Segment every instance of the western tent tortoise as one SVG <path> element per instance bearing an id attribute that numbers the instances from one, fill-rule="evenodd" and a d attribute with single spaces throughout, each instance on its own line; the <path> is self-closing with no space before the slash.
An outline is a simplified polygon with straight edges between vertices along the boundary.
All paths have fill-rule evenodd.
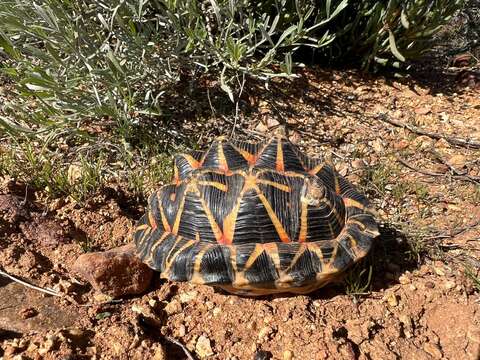
<path id="1" fill-rule="evenodd" d="M 164 186 L 150 196 L 146 213 L 138 222 L 134 237 L 138 256 L 153 269 L 161 272 L 161 277 L 172 280 L 219 286 L 230 292 L 251 295 L 259 295 L 280 292 L 306 293 L 325 285 L 352 264 L 366 255 L 378 233 L 377 224 L 369 211 L 366 198 L 330 166 L 302 154 L 297 147 L 280 135 L 265 142 L 256 144 L 219 138 L 204 152 L 177 155 L 174 160 L 174 177 L 172 183 Z"/>

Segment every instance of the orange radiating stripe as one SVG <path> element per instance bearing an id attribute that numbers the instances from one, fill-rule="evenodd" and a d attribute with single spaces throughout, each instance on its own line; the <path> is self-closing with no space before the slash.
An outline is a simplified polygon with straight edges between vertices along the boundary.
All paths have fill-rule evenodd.
<path id="1" fill-rule="evenodd" d="M 309 251 L 313 251 L 317 256 L 322 263 L 323 265 L 323 254 L 320 248 L 317 244 L 313 242 L 314 243 L 308 243 L 306 244 L 307 248 Z"/>
<path id="2" fill-rule="evenodd" d="M 185 190 L 185 193 L 183 197 L 181 198 L 180 203 L 176 216 L 174 224 L 172 229 L 172 233 L 176 235 L 178 234 L 178 231 L 185 203 L 187 190 Z"/>
<path id="3" fill-rule="evenodd" d="M 287 273 L 290 271 L 290 270 L 295 264 L 301 256 L 302 256 L 306 249 L 305 244 L 302 244 L 299 248 L 294 257 L 291 261 L 290 264 L 284 272 Z"/>
<path id="4" fill-rule="evenodd" d="M 263 246 L 260 245 L 262 244 L 256 244 L 255 248 L 254 249 L 250 255 L 244 267 L 244 271 L 248 270 L 254 263 L 257 258 L 262 254 L 264 250 Z"/>
<path id="5" fill-rule="evenodd" d="M 204 254 L 213 246 L 210 244 L 204 246 L 196 256 L 195 259 L 193 272 L 192 276 L 190 280 L 193 283 L 198 284 L 202 284 L 205 282 L 203 279 L 201 275 L 201 264 Z"/>
<path id="6" fill-rule="evenodd" d="M 308 202 L 306 201 L 302 201 L 301 217 L 300 230 L 298 242 L 305 242 L 307 237 L 308 217 Z"/>
<path id="7" fill-rule="evenodd" d="M 281 139 L 277 139 L 277 149 L 276 166 L 276 170 L 280 172 L 284 172 L 285 171 L 284 160 L 283 154 L 282 143 Z"/>
<path id="8" fill-rule="evenodd" d="M 150 225 L 153 231 L 154 230 L 157 228 L 157 224 L 155 219 L 152 213 L 150 212 L 152 211 L 148 211 L 148 217 Z"/>
<path id="9" fill-rule="evenodd" d="M 226 172 L 229 170 L 227 161 L 223 150 L 223 146 L 221 142 L 217 144 L 219 145 L 218 146 L 217 149 L 219 162 L 220 164 L 220 169 Z"/>
<path id="10" fill-rule="evenodd" d="M 280 273 L 280 259 L 279 254 L 278 247 L 276 243 L 264 243 L 266 244 L 261 244 L 261 245 L 274 262 L 276 268 Z"/>
<path id="11" fill-rule="evenodd" d="M 357 201 L 353 199 L 349 198 L 343 198 L 343 203 L 344 201 L 345 206 L 349 207 L 351 206 L 356 207 L 362 209 L 366 208 L 365 207 L 364 205 Z"/>
<path id="12" fill-rule="evenodd" d="M 279 189 L 285 192 L 290 192 L 291 190 L 291 188 L 287 185 L 281 184 L 273 181 L 261 179 L 258 179 L 257 182 L 258 183 L 271 186 Z"/>
<path id="13" fill-rule="evenodd" d="M 145 262 L 148 263 L 150 263 L 152 259 L 152 258 L 156 251 L 158 247 L 162 244 L 164 239 L 170 234 L 166 232 L 164 232 L 159 239 L 157 239 L 155 243 L 150 250 L 149 256 Z"/>
<path id="14" fill-rule="evenodd" d="M 235 147 L 234 148 L 235 150 L 240 153 L 249 164 L 250 165 L 254 165 L 257 159 L 257 156 L 254 154 L 248 152 L 248 151 Z"/>
<path id="15" fill-rule="evenodd" d="M 220 190 L 225 192 L 228 190 L 228 186 L 219 182 L 211 181 L 199 181 L 198 184 L 204 186 L 212 186 Z"/>
<path id="16" fill-rule="evenodd" d="M 307 172 L 311 175 L 316 175 L 324 166 L 324 164 L 319 164 L 313 168 Z"/>
<path id="17" fill-rule="evenodd" d="M 201 163 L 194 158 L 189 154 L 181 154 L 187 161 L 190 165 L 191 167 L 195 169 L 200 167 L 201 165 Z"/>
<path id="18" fill-rule="evenodd" d="M 341 192 L 339 181 L 339 179 L 337 175 L 333 172 L 335 185 L 335 190 L 337 194 L 340 194 Z"/>
<path id="19" fill-rule="evenodd" d="M 178 236 L 177 240 L 176 240 L 168 254 L 166 258 L 165 268 L 164 269 L 162 273 L 167 273 L 170 269 L 174 261 L 176 256 L 172 255 L 172 251 L 175 249 L 176 245 L 183 238 L 180 236 Z M 197 242 L 193 240 L 188 240 L 183 246 L 178 249 L 175 253 L 178 254 L 182 252 L 187 248 L 195 244 Z M 166 260 L 169 259 L 171 260 Z"/>
<path id="20" fill-rule="evenodd" d="M 257 188 L 256 190 L 260 199 L 262 203 L 266 209 L 269 216 L 278 234 L 281 241 L 284 242 L 291 242 L 291 241 L 288 235 L 284 229 L 280 221 L 276 215 L 269 202 L 260 190 L 260 189 Z"/>
<path id="21" fill-rule="evenodd" d="M 242 194 L 240 194 L 239 199 L 238 197 L 237 203 L 230 213 L 224 218 L 223 225 L 223 236 L 220 243 L 230 245 L 233 241 L 236 223 L 236 221 L 240 207 L 241 200 L 242 198 Z"/>
<path id="22" fill-rule="evenodd" d="M 173 182 L 174 184 L 178 184 L 180 182 L 179 173 L 178 167 L 175 164 L 174 167 L 174 171 Z"/>

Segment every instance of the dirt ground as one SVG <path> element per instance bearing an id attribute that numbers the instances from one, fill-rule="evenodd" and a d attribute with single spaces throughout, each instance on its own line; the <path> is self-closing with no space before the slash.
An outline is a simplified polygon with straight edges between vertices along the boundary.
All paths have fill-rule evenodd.
<path id="1" fill-rule="evenodd" d="M 269 134 L 278 124 L 287 124 L 290 138 L 309 154 L 333 162 L 339 171 L 367 194 L 378 214 L 382 233 L 371 256 L 345 276 L 345 281 L 304 296 L 285 295 L 249 298 L 230 295 L 210 287 L 168 282 L 156 278 L 145 295 L 114 300 L 95 292 L 71 272 L 72 263 L 86 251 L 106 250 L 129 242 L 132 229 L 142 209 L 131 206 L 121 184 L 114 184 L 82 205 L 66 197 L 44 204 L 39 195 L 7 176 L 0 179 L 0 232 L 5 235 L 0 245 L 0 267 L 6 272 L 45 288 L 52 288 L 61 293 L 60 297 L 50 296 L 0 276 L 0 358 L 13 359 L 184 359 L 188 351 L 194 359 L 441 359 L 480 359 L 480 299 L 479 290 L 480 246 L 480 145 L 480 105 L 479 89 L 465 87 L 457 78 L 425 71 L 400 80 L 369 76 L 350 71 L 307 70 L 294 82 L 283 80 L 271 83 L 273 96 L 263 95 L 254 89 L 247 91 L 244 100 L 254 111 L 238 121 L 235 136 L 256 139 Z M 232 124 L 217 118 L 205 126 L 218 127 L 218 133 L 231 134 Z M 457 139 L 469 139 L 469 144 Z"/>

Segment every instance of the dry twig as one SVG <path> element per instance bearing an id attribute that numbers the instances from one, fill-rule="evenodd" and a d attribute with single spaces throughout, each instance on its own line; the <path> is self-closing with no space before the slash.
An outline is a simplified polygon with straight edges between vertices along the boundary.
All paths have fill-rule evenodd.
<path id="1" fill-rule="evenodd" d="M 1 275 L 8 278 L 13 281 L 30 288 L 50 295 L 59 297 L 62 295 L 61 294 L 52 289 L 48 288 L 42 288 L 35 285 L 29 283 L 14 276 L 7 273 L 2 270 L 0 270 L 0 275 Z"/>
<path id="2" fill-rule="evenodd" d="M 403 123 L 392 119 L 386 114 L 383 113 L 376 117 L 377 119 L 388 123 L 397 127 L 404 128 L 419 135 L 424 135 L 437 140 L 443 139 L 453 145 L 464 147 L 471 149 L 480 149 L 480 142 L 477 142 L 467 139 L 452 137 L 442 134 L 435 133 L 424 130 L 412 125 Z"/>
<path id="3" fill-rule="evenodd" d="M 444 173 L 439 173 L 420 169 L 414 166 L 410 163 L 404 159 L 397 155 L 395 155 L 396 160 L 408 168 L 412 170 L 425 175 L 438 177 L 447 175 Z M 462 175 L 452 174 L 451 176 L 455 179 L 467 181 L 475 183 L 480 183 L 480 178 L 469 176 L 471 175 Z"/>
<path id="4" fill-rule="evenodd" d="M 169 336 L 164 336 L 165 339 L 170 342 L 180 347 L 184 352 L 189 360 L 195 360 L 188 349 L 180 342 L 174 338 L 173 338 Z"/>
<path id="5" fill-rule="evenodd" d="M 442 157 L 438 152 L 432 149 L 430 151 L 437 160 L 441 163 L 448 167 L 452 174 L 456 176 L 456 177 L 460 177 L 464 179 L 465 180 L 470 181 L 474 183 L 480 183 L 480 177 L 476 176 L 469 175 L 467 171 L 462 172 L 458 170 L 458 169 L 451 165 L 444 159 Z"/>

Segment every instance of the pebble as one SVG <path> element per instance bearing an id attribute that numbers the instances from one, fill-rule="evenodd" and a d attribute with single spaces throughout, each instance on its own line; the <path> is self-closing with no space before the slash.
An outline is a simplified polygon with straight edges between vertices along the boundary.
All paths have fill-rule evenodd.
<path id="1" fill-rule="evenodd" d="M 435 288 L 435 284 L 433 282 L 429 281 L 425 282 L 425 287 L 431 289 Z"/>
<path id="2" fill-rule="evenodd" d="M 455 287 L 456 285 L 455 281 L 449 280 L 444 283 L 444 288 L 447 290 L 449 290 Z"/>
<path id="3" fill-rule="evenodd" d="M 268 338 L 268 337 L 273 331 L 273 329 L 271 327 L 267 326 L 261 328 L 258 334 L 258 337 L 260 340 Z"/>
<path id="4" fill-rule="evenodd" d="M 222 312 L 221 308 L 217 307 L 216 306 L 213 310 L 213 315 L 216 316 L 217 316 Z"/>
<path id="5" fill-rule="evenodd" d="M 178 333 L 179 337 L 184 337 L 186 334 L 186 328 L 184 324 L 182 324 L 179 326 Z"/>
<path id="6" fill-rule="evenodd" d="M 81 255 L 75 262 L 73 266 L 73 270 L 90 283 L 94 289 L 102 293 L 115 297 L 119 297 L 127 295 L 134 295 L 143 293 L 149 286 L 154 272 L 147 265 L 143 264 L 135 254 L 134 249 L 134 244 L 132 243 L 127 245 L 103 252 L 96 252 Z"/>
<path id="7" fill-rule="evenodd" d="M 390 306 L 394 307 L 398 306 L 398 301 L 397 296 L 393 293 L 389 293 L 386 297 L 387 302 Z"/>
<path id="8" fill-rule="evenodd" d="M 400 276 L 398 280 L 399 280 L 399 283 L 403 285 L 411 283 L 410 278 L 409 278 L 404 274 Z"/>
<path id="9" fill-rule="evenodd" d="M 442 353 L 440 349 L 437 345 L 430 342 L 426 342 L 428 343 L 425 343 L 423 348 L 425 352 L 426 352 L 431 355 L 434 359 L 440 359 L 443 357 Z"/>
<path id="10" fill-rule="evenodd" d="M 57 338 L 55 335 L 49 335 L 46 340 L 42 345 L 38 351 L 38 352 L 40 355 L 44 355 L 46 354 L 53 349 L 56 344 Z"/>
<path id="11" fill-rule="evenodd" d="M 293 353 L 289 350 L 285 350 L 283 353 L 283 360 L 289 360 L 293 359 Z"/>
<path id="12" fill-rule="evenodd" d="M 197 297 L 198 293 L 197 291 L 193 290 L 194 291 L 190 291 L 184 292 L 179 295 L 179 299 L 181 303 L 187 303 L 193 300 Z"/>
<path id="13" fill-rule="evenodd" d="M 197 354 L 198 354 L 200 358 L 205 358 L 214 354 L 212 349 L 211 347 L 210 340 L 207 336 L 201 335 L 197 340 L 195 347 L 195 350 Z"/>
<path id="14" fill-rule="evenodd" d="M 181 303 L 177 300 L 173 300 L 167 304 L 164 308 L 164 310 L 168 315 L 172 315 L 177 314 L 182 312 L 182 307 Z"/>

